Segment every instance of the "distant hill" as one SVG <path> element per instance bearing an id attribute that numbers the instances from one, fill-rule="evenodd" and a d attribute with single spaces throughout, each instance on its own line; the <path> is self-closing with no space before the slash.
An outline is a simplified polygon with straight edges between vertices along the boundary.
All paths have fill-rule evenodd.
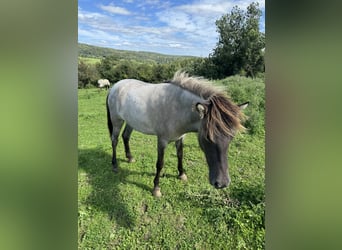
<path id="1" fill-rule="evenodd" d="M 151 61 L 159 63 L 168 63 L 180 59 L 193 58 L 197 58 L 192 56 L 180 56 L 168 55 L 151 52 L 136 51 L 118 50 L 114 49 L 95 46 L 86 44 L 78 43 L 78 47 L 79 51 L 78 55 L 79 57 L 94 58 L 98 58 L 100 59 L 109 56 L 116 56 L 120 59 L 134 60 L 139 61 Z"/>

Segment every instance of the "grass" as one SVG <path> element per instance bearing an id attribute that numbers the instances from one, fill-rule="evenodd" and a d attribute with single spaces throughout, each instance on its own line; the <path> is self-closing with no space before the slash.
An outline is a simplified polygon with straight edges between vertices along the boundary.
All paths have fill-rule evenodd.
<path id="1" fill-rule="evenodd" d="M 208 179 L 208 170 L 203 153 L 198 146 L 196 134 L 188 134 L 185 139 L 184 154 L 184 164 L 188 179 L 187 183 L 177 179 L 177 162 L 176 151 L 173 143 L 168 146 L 165 155 L 165 164 L 160 182 L 162 198 L 154 198 L 151 193 L 155 171 L 156 151 L 156 137 L 145 135 L 134 131 L 131 138 L 131 150 L 137 162 L 130 164 L 126 162 L 122 140 L 120 140 L 117 151 L 120 168 L 119 173 L 115 174 L 111 171 L 111 145 L 106 125 L 105 101 L 107 92 L 96 89 L 79 89 L 79 147 L 78 196 L 79 218 L 78 241 L 79 249 L 263 249 L 265 233 L 264 148 L 264 133 L 247 133 L 238 135 L 230 145 L 229 156 L 230 173 L 232 182 L 227 189 L 217 190 L 210 186 Z M 250 113 L 256 112 L 252 105 Z M 251 81 L 246 86 L 253 85 Z"/>
<path id="2" fill-rule="evenodd" d="M 79 57 L 79 61 L 81 60 L 87 64 L 93 64 L 100 63 L 101 61 L 101 59 L 99 58 L 83 57 Z"/>

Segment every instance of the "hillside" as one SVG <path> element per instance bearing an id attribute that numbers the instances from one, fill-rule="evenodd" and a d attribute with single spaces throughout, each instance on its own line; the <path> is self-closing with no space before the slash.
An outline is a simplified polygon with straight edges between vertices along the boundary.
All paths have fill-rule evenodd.
<path id="1" fill-rule="evenodd" d="M 180 56 L 168 55 L 150 52 L 136 51 L 116 50 L 116 49 L 100 47 L 86 44 L 78 43 L 79 57 L 92 58 L 102 58 L 108 56 L 116 56 L 120 59 L 134 60 L 139 61 L 153 61 L 159 63 L 168 63 L 179 59 L 196 58 L 192 56 Z"/>

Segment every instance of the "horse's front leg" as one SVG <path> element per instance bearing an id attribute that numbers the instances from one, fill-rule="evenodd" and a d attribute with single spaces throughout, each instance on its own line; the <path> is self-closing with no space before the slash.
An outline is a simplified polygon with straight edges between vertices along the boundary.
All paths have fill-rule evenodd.
<path id="1" fill-rule="evenodd" d="M 186 181 L 187 179 L 187 177 L 184 171 L 183 166 L 183 142 L 184 138 L 183 136 L 175 142 L 176 149 L 177 151 L 178 165 L 179 179 Z"/>
<path id="2" fill-rule="evenodd" d="M 154 181 L 153 196 L 157 197 L 161 197 L 162 195 L 160 191 L 159 183 L 160 173 L 163 167 L 164 163 L 164 153 L 168 142 L 159 138 L 158 139 L 158 156 L 156 166 L 156 175 L 154 179 Z"/>

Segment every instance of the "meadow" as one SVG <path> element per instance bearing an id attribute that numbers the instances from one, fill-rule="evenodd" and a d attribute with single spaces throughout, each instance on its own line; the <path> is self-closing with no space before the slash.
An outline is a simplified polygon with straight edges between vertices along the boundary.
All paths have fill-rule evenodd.
<path id="1" fill-rule="evenodd" d="M 80 57 L 78 58 L 79 62 L 81 60 L 85 63 L 87 64 L 94 65 L 97 63 L 100 63 L 101 61 L 102 60 L 98 58 L 84 57 Z"/>
<path id="2" fill-rule="evenodd" d="M 237 76 L 219 80 L 219 84 L 227 86 L 227 91 L 236 103 L 251 101 L 245 113 L 249 118 L 245 124 L 247 131 L 236 136 L 230 145 L 228 156 L 231 183 L 228 188 L 217 190 L 210 185 L 208 179 L 208 169 L 203 152 L 199 148 L 195 133 L 187 134 L 184 143 L 184 167 L 188 177 L 186 182 L 177 179 L 177 159 L 174 143 L 170 143 L 165 154 L 165 164 L 160 181 L 163 196 L 157 199 L 151 195 L 157 154 L 156 137 L 142 134 L 134 130 L 131 139 L 131 150 L 136 162 L 130 164 L 126 160 L 121 136 L 118 146 L 117 153 L 119 164 L 119 173 L 113 173 L 111 169 L 111 144 L 107 127 L 105 103 L 107 91 L 96 89 L 78 89 L 78 144 L 79 156 L 78 179 L 78 249 L 264 249 L 265 242 L 265 135 L 264 122 L 265 108 L 264 79 L 252 79 Z"/>

